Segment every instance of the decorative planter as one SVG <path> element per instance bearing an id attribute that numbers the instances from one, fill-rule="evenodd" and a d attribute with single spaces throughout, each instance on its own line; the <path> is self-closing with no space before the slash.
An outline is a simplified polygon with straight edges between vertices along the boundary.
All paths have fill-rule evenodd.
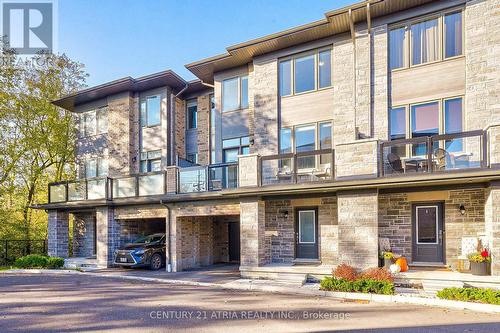
<path id="1" fill-rule="evenodd" d="M 384 260 L 384 268 L 385 268 L 389 270 L 391 265 L 393 264 L 393 259 L 389 258 L 389 259 L 387 258 L 382 259 Z"/>
<path id="2" fill-rule="evenodd" d="M 491 263 L 487 262 L 470 262 L 471 271 L 472 275 L 484 276 L 491 275 Z"/>

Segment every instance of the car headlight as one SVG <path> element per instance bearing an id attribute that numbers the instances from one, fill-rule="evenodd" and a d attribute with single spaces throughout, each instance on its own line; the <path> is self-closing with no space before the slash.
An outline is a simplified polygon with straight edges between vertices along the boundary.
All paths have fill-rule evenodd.
<path id="1" fill-rule="evenodd" d="M 135 250 L 133 253 L 136 255 L 140 255 L 144 254 L 145 250 L 143 249 L 137 249 L 139 250 Z"/>

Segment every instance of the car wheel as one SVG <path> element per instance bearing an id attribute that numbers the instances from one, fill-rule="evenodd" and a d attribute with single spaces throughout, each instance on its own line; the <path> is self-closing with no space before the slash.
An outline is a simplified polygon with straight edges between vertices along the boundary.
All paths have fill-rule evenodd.
<path id="1" fill-rule="evenodd" d="M 162 258 L 160 254 L 156 253 L 152 255 L 150 263 L 150 269 L 153 270 L 159 270 L 162 266 Z"/>

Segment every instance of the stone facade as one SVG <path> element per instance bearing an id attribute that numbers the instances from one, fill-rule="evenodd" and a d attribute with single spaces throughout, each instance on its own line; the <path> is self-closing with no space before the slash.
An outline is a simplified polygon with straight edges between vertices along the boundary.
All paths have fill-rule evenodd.
<path id="1" fill-rule="evenodd" d="M 134 114 L 133 109 L 134 104 L 132 96 L 129 93 L 112 96 L 108 98 L 108 145 L 109 149 L 108 174 L 112 177 L 124 176 L 130 174 L 131 148 L 131 139 L 134 135 L 131 126 L 131 118 Z"/>
<path id="2" fill-rule="evenodd" d="M 67 212 L 55 210 L 49 210 L 48 213 L 48 256 L 62 257 L 64 258 L 68 257 L 68 246 L 69 241 L 68 237 L 69 223 L 69 215 Z"/>
<path id="3" fill-rule="evenodd" d="M 121 236 L 120 224 L 115 220 L 113 208 L 107 207 L 98 207 L 96 210 L 97 243 L 97 264 L 101 267 L 107 267 L 112 265 L 114 250 L 120 246 L 120 234 Z"/>
<path id="4" fill-rule="evenodd" d="M 490 242 L 489 247 L 492 258 L 492 275 L 500 275 L 500 184 L 496 183 L 492 183 L 485 191 L 485 232 Z"/>
<path id="5" fill-rule="evenodd" d="M 376 267 L 378 264 L 378 195 L 377 191 L 350 191 L 346 192 L 339 192 L 337 196 L 338 204 L 338 235 L 339 241 L 338 250 L 339 262 L 346 263 L 358 268 Z"/>
<path id="6" fill-rule="evenodd" d="M 198 157 L 198 164 L 202 165 L 206 165 L 210 164 L 210 95 L 202 95 L 197 98 L 197 135 Z"/>
<path id="7" fill-rule="evenodd" d="M 361 178 L 376 177 L 378 174 L 379 144 L 378 140 L 369 139 L 363 140 L 340 144 L 335 147 L 335 165 L 336 177 L 337 179 L 346 178 Z"/>
<path id="8" fill-rule="evenodd" d="M 95 246 L 96 246 L 94 237 L 96 225 L 95 214 L 93 213 L 77 213 L 72 215 L 74 216 L 73 223 L 73 251 L 72 253 L 73 257 L 91 257 L 95 255 Z"/>
<path id="9" fill-rule="evenodd" d="M 240 230 L 241 240 L 240 238 L 242 252 L 241 255 L 241 266 L 259 266 L 269 262 L 269 258 L 266 256 L 265 231 L 265 202 L 261 200 L 251 199 L 245 199 L 240 202 Z"/>

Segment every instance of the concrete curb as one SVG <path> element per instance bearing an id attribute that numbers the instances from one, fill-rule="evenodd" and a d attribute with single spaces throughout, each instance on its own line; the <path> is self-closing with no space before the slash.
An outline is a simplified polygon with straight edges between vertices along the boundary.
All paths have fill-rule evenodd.
<path id="1" fill-rule="evenodd" d="M 256 283 L 251 280 L 240 282 L 231 282 L 223 284 L 159 278 L 147 277 L 117 275 L 106 273 L 102 273 L 82 272 L 74 270 L 57 270 L 35 269 L 11 269 L 13 270 L 0 271 L 0 274 L 24 274 L 85 275 L 106 278 L 112 278 L 133 281 L 151 282 L 171 284 L 191 286 L 198 286 L 229 290 L 257 291 L 288 294 L 294 294 L 306 296 L 314 296 L 331 297 L 336 299 L 359 300 L 386 303 L 398 303 L 442 307 L 451 309 L 466 310 L 487 313 L 500 313 L 500 305 L 496 305 L 429 298 L 419 296 L 398 294 L 394 295 L 384 295 L 360 293 L 340 292 L 327 291 L 314 289 L 303 288 L 295 286 L 283 286 L 270 283 Z"/>

